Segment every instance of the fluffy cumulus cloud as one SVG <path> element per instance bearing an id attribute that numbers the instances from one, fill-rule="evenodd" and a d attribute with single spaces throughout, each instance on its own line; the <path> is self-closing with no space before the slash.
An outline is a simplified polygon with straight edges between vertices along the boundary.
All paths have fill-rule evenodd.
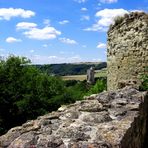
<path id="1" fill-rule="evenodd" d="M 73 0 L 76 2 L 80 3 L 84 3 L 88 0 Z"/>
<path id="2" fill-rule="evenodd" d="M 18 23 L 16 26 L 17 29 L 22 30 L 23 30 L 23 33 L 27 38 L 39 40 L 44 40 L 55 39 L 59 34 L 60 36 L 61 32 L 57 30 L 53 27 L 49 26 L 45 26 L 44 28 L 37 28 L 37 24 L 33 23 L 25 22 L 20 22 L 22 23 Z"/>
<path id="3" fill-rule="evenodd" d="M 31 39 L 43 40 L 54 39 L 58 36 L 56 35 L 60 35 L 61 33 L 61 32 L 57 30 L 53 27 L 47 27 L 49 26 L 45 27 L 41 29 L 37 28 L 33 28 L 30 30 L 25 31 L 23 34 L 27 37 Z"/>
<path id="4" fill-rule="evenodd" d="M 100 42 L 97 46 L 97 48 L 106 48 L 106 44 Z"/>
<path id="5" fill-rule="evenodd" d="M 8 43 L 21 42 L 21 39 L 19 39 L 12 37 L 8 37 L 6 40 L 7 44 Z"/>
<path id="6" fill-rule="evenodd" d="M 35 12 L 34 12 L 30 10 L 25 10 L 20 8 L 14 9 L 16 8 L 0 8 L 0 20 L 9 20 L 14 17 L 29 18 L 35 15 Z"/>
<path id="7" fill-rule="evenodd" d="M 109 28 L 107 27 L 114 22 L 114 18 L 118 16 L 122 16 L 126 13 L 128 13 L 128 11 L 124 9 L 105 9 L 98 11 L 95 16 L 97 18 L 98 18 L 97 22 L 90 27 L 87 28 L 83 30 L 87 31 L 105 31 Z"/>
<path id="8" fill-rule="evenodd" d="M 37 27 L 37 24 L 28 22 L 21 22 L 17 24 L 16 27 L 18 29 L 29 29 Z"/>
<path id="9" fill-rule="evenodd" d="M 69 44 L 76 44 L 78 43 L 74 40 L 67 38 L 59 38 L 59 39 L 62 43 Z"/>
<path id="10" fill-rule="evenodd" d="M 67 20 L 62 20 L 64 21 L 60 21 L 59 24 L 63 25 L 69 23 L 69 21 Z"/>

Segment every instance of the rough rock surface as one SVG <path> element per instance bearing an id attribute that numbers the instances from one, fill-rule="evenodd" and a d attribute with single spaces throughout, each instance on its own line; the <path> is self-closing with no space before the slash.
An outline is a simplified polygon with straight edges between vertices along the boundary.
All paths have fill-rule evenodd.
<path id="1" fill-rule="evenodd" d="M 73 104 L 59 108 L 59 110 L 39 117 L 35 120 L 29 121 L 21 126 L 13 128 L 4 135 L 0 137 L 0 147 L 3 148 L 67 148 L 129 148 L 143 148 L 146 137 L 146 133 L 148 110 L 148 97 L 147 92 L 140 92 L 133 88 L 127 87 L 123 89 L 115 91 L 105 92 L 87 97 L 87 99 L 82 101 L 78 101 L 74 104 Z"/>
<path id="2" fill-rule="evenodd" d="M 112 26 L 108 32 L 107 54 L 108 59 L 107 57 L 108 77 L 107 75 L 108 85 L 107 83 L 108 90 L 115 90 L 126 86 L 127 85 L 132 85 L 137 88 L 140 84 L 140 78 L 141 74 L 147 73 L 146 68 L 147 66 L 148 68 L 148 14 L 141 12 L 134 12 L 136 13 L 131 13 L 126 15 L 122 18 L 123 17 L 117 19 L 115 24 Z"/>

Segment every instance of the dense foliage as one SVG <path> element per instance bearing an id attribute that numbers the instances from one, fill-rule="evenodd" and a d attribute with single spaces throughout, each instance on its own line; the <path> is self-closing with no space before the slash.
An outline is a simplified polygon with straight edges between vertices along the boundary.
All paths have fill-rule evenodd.
<path id="1" fill-rule="evenodd" d="M 33 65 L 39 69 L 43 72 L 47 72 L 48 74 L 52 74 L 62 76 L 69 75 L 73 75 L 86 74 L 88 68 L 89 69 L 90 67 L 94 67 L 96 69 L 94 70 L 99 70 L 103 68 L 106 68 L 107 65 L 106 62 L 100 62 L 102 63 L 94 64 L 57 64 L 41 65 Z"/>
<path id="2" fill-rule="evenodd" d="M 34 67 L 29 65 L 30 61 L 25 58 L 11 56 L 5 61 L 0 61 L 0 134 L 2 134 L 10 128 L 21 124 L 27 120 L 33 119 L 40 115 L 44 114 L 51 111 L 56 110 L 63 104 L 73 103 L 77 100 L 83 99 L 83 96 L 90 93 L 96 93 L 102 91 L 106 88 L 106 81 L 100 80 L 93 86 L 87 84 L 86 81 L 81 82 L 72 80 L 73 81 L 61 81 L 60 77 L 50 76 L 46 73 L 41 72 L 40 70 Z M 100 86 L 102 88 L 96 88 Z"/>
<path id="3" fill-rule="evenodd" d="M 107 85 L 106 80 L 107 82 L 106 78 L 101 78 L 95 81 L 97 82 L 94 84 L 95 85 L 91 87 L 89 91 L 90 94 L 95 94 L 103 91 L 107 89 Z"/>

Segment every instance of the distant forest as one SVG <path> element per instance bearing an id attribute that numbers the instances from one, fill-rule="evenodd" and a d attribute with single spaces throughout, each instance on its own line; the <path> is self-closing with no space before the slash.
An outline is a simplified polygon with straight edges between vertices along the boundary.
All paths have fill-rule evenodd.
<path id="1" fill-rule="evenodd" d="M 45 72 L 50 75 L 52 74 L 58 76 L 73 75 L 77 75 L 86 74 L 88 68 L 89 69 L 90 67 L 94 67 L 96 69 L 94 70 L 99 70 L 103 68 L 106 68 L 107 67 L 107 63 L 105 62 L 102 62 L 98 63 L 84 63 L 80 64 L 82 63 L 78 64 L 69 64 L 63 63 L 65 64 L 55 64 L 39 65 L 32 65 L 34 66 L 43 72 Z"/>

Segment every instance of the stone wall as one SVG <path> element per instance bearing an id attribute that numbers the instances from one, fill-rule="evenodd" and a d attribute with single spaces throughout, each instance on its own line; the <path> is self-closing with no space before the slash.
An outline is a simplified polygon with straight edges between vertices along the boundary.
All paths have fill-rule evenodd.
<path id="1" fill-rule="evenodd" d="M 148 14 L 142 13 L 144 12 L 138 13 L 137 12 L 133 13 L 127 14 L 123 17 L 118 17 L 115 22 L 115 24 L 111 26 L 108 32 L 107 56 L 108 58 L 107 62 L 108 66 L 108 83 L 107 81 L 108 90 L 115 90 L 129 84 L 138 87 L 140 84 L 140 78 L 141 74 L 146 73 L 145 69 L 148 65 Z"/>
<path id="2" fill-rule="evenodd" d="M 147 133 L 148 101 L 148 96 L 147 92 L 140 92 L 134 88 L 128 87 L 123 88 L 123 89 L 115 91 L 105 92 L 87 97 L 84 98 L 87 100 L 78 101 L 74 104 L 69 105 L 61 107 L 58 111 L 47 114 L 39 117 L 35 120 L 29 121 L 21 126 L 13 128 L 4 135 L 0 137 L 0 148 L 147 148 L 147 143 L 144 142 L 148 139 Z"/>

